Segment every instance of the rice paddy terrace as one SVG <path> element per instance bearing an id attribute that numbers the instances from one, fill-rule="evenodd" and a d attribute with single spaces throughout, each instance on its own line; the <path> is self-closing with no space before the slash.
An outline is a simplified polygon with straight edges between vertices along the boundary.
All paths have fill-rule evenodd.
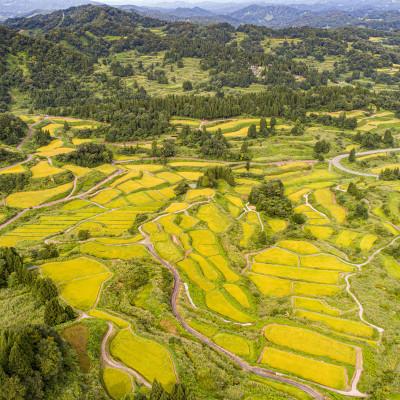
<path id="1" fill-rule="evenodd" d="M 59 162 L 55 157 L 72 151 L 81 143 L 98 139 L 79 139 L 74 134 L 77 130 L 100 125 L 96 122 L 68 119 L 71 130 L 61 134 L 66 119 L 41 116 L 24 116 L 29 125 L 44 123 L 53 137 L 48 145 L 33 149 L 25 142 L 26 160 L 3 168 L 0 174 L 30 172 L 32 181 L 40 183 L 25 191 L 17 191 L 3 198 L 0 217 L 0 246 L 16 247 L 25 257 L 26 263 L 57 284 L 62 299 L 80 314 L 78 319 L 61 327 L 63 335 L 77 351 L 83 371 L 91 363 L 110 397 L 119 399 L 138 390 L 145 392 L 156 379 L 169 391 L 176 382 L 185 382 L 190 388 L 197 381 L 197 398 L 207 398 L 219 381 L 229 382 L 225 398 L 266 399 L 343 399 L 351 397 L 367 397 L 383 372 L 382 364 L 397 364 L 396 337 L 400 323 L 398 316 L 399 307 L 393 303 L 399 290 L 400 264 L 387 250 L 394 246 L 400 236 L 399 215 L 400 197 L 398 181 L 381 181 L 373 177 L 385 168 L 400 165 L 395 155 L 385 152 L 362 156 L 349 170 L 370 172 L 371 176 L 351 174 L 325 162 L 311 162 L 313 130 L 307 131 L 299 146 L 287 145 L 285 133 L 291 127 L 284 121 L 278 121 L 277 129 L 282 131 L 265 145 L 252 144 L 257 155 L 247 170 L 244 164 L 180 157 L 164 163 L 148 157 L 119 155 L 114 162 L 91 168 Z M 252 187 L 273 179 L 281 179 L 296 214 L 301 215 L 304 223 L 297 225 L 290 220 L 267 216 L 247 202 Z M 201 121 L 175 118 L 174 125 L 206 126 L 211 133 L 219 129 L 236 146 L 240 146 L 250 124 L 259 122 L 253 118 L 227 121 Z M 231 165 L 237 182 L 233 187 L 221 180 L 215 188 L 198 188 L 196 182 L 207 168 L 216 165 Z M 374 119 L 365 117 L 359 126 L 364 130 L 376 129 L 381 124 L 399 124 L 393 115 L 383 113 Z M 56 245 L 59 255 L 48 260 L 33 259 L 30 251 L 44 244 Z M 357 203 L 365 204 L 369 217 L 361 221 L 353 217 Z M 365 194 L 357 201 L 346 191 L 352 182 Z M 183 180 L 191 187 L 183 194 L 177 195 L 174 189 Z M 15 302 L 15 319 L 23 314 Z M 340 146 L 351 146 L 351 139 Z"/>

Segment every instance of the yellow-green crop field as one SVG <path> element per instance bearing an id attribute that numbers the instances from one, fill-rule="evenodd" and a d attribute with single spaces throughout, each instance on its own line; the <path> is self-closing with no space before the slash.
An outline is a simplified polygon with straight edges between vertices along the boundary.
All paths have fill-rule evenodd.
<path id="1" fill-rule="evenodd" d="M 118 332 L 111 343 L 110 350 L 112 355 L 131 368 L 137 371 L 152 383 L 155 379 L 168 389 L 171 389 L 173 384 L 177 382 L 173 361 L 171 355 L 167 349 L 156 341 L 147 339 L 134 334 L 130 330 L 126 329 Z"/>
<path id="2" fill-rule="evenodd" d="M 173 203 L 165 209 L 165 212 L 170 213 L 174 213 L 179 212 L 187 208 L 188 207 L 188 203 L 182 202 L 175 202 L 177 203 Z"/>
<path id="3" fill-rule="evenodd" d="M 180 125 L 184 126 L 185 125 L 193 127 L 199 127 L 201 121 L 197 119 L 190 119 L 176 118 L 172 118 L 170 122 L 173 125 Z"/>
<path id="4" fill-rule="evenodd" d="M 42 274 L 51 278 L 60 286 L 61 292 L 61 296 L 72 306 L 82 310 L 87 310 L 93 307 L 97 299 L 101 287 L 104 282 L 111 277 L 111 274 L 106 266 L 95 260 L 85 257 L 79 257 L 74 259 L 66 261 L 61 261 L 48 263 L 41 266 L 41 270 Z"/>
<path id="5" fill-rule="evenodd" d="M 271 229 L 274 233 L 278 233 L 284 231 L 286 228 L 288 224 L 285 220 L 274 218 L 269 218 L 267 221 L 268 224 Z"/>
<path id="6" fill-rule="evenodd" d="M 206 292 L 214 289 L 215 285 L 211 282 L 206 279 L 200 271 L 195 262 L 189 259 L 185 259 L 178 263 L 179 268 L 182 269 L 193 283 Z"/>
<path id="7" fill-rule="evenodd" d="M 332 235 L 334 231 L 331 227 L 318 226 L 308 225 L 305 229 L 310 232 L 314 237 L 321 240 L 325 240 L 329 239 Z"/>
<path id="8" fill-rule="evenodd" d="M 206 260 L 205 258 L 200 255 L 195 253 L 190 253 L 190 258 L 196 262 L 199 266 L 204 275 L 208 280 L 215 281 L 221 276 L 218 272 L 218 271 L 214 265 Z"/>
<path id="9" fill-rule="evenodd" d="M 377 239 L 378 239 L 376 235 L 372 234 L 366 234 L 361 238 L 359 246 L 362 251 L 369 251 L 374 245 Z"/>
<path id="10" fill-rule="evenodd" d="M 336 239 L 336 244 L 340 247 L 351 247 L 357 238 L 359 234 L 358 232 L 347 230 L 342 230 L 339 234 Z"/>
<path id="11" fill-rule="evenodd" d="M 279 264 L 293 266 L 298 266 L 299 262 L 299 257 L 292 253 L 283 249 L 277 248 L 270 248 L 255 256 L 254 259 L 256 262 L 263 263 Z"/>
<path id="12" fill-rule="evenodd" d="M 140 245 L 131 244 L 117 245 L 112 245 L 100 243 L 96 241 L 90 241 L 80 245 L 80 252 L 86 254 L 105 259 L 120 259 L 127 260 L 137 258 L 144 258 L 148 257 L 148 253 L 144 247 Z"/>
<path id="13" fill-rule="evenodd" d="M 206 223 L 211 231 L 218 233 L 224 232 L 228 228 L 230 224 L 229 218 L 213 204 L 207 204 L 201 206 L 196 216 L 198 218 Z"/>
<path id="14" fill-rule="evenodd" d="M 387 255 L 381 255 L 381 260 L 384 267 L 390 276 L 391 276 L 397 279 L 400 279 L 400 265 L 396 260 L 394 257 Z"/>
<path id="15" fill-rule="evenodd" d="M 285 325 L 271 324 L 266 327 L 264 331 L 266 339 L 272 343 L 289 349 L 316 356 L 331 358 L 332 361 L 336 361 L 352 365 L 355 365 L 356 361 L 356 349 L 352 346 L 342 343 L 327 336 L 320 334 L 308 329 Z"/>
<path id="16" fill-rule="evenodd" d="M 214 290 L 206 293 L 205 298 L 207 307 L 211 310 L 225 317 L 238 322 L 245 323 L 250 322 L 254 319 L 251 316 L 243 312 L 237 308 L 226 298 L 222 292 L 218 290 Z"/>
<path id="17" fill-rule="evenodd" d="M 0 175 L 9 174 L 17 174 L 26 172 L 26 170 L 22 165 L 18 164 L 18 165 L 13 166 L 5 169 L 1 171 L 0 170 Z"/>
<path id="18" fill-rule="evenodd" d="M 323 189 L 317 189 L 314 193 L 315 198 L 317 203 L 327 210 L 330 214 L 339 224 L 343 224 L 346 219 L 346 210 L 341 206 L 337 204 L 334 194 L 327 188 Z"/>
<path id="19" fill-rule="evenodd" d="M 308 380 L 330 387 L 341 390 L 347 389 L 348 379 L 346 368 L 338 365 L 330 364 L 326 362 L 317 360 L 307 357 L 302 356 L 289 352 L 280 350 L 270 347 L 266 347 L 264 350 L 261 363 L 282 371 L 291 373 L 304 379 Z"/>
<path id="20" fill-rule="evenodd" d="M 106 389 L 109 394 L 114 400 L 118 400 L 122 399 L 133 391 L 133 387 L 131 378 L 128 373 L 115 368 L 106 367 L 103 371 L 103 379 Z"/>
<path id="21" fill-rule="evenodd" d="M 358 321 L 351 320 L 334 317 L 318 313 L 302 310 L 297 310 L 295 314 L 299 317 L 307 319 L 314 322 L 318 322 L 323 324 L 335 331 L 343 333 L 350 335 L 368 338 L 372 338 L 374 335 L 374 330 L 369 326 Z"/>
<path id="22" fill-rule="evenodd" d="M 360 178 L 328 171 L 328 162 L 303 161 L 310 159 L 315 138 L 325 129 L 322 125 L 308 127 L 303 138 L 288 135 L 289 124 L 280 118 L 277 136 L 249 141 L 253 166 L 234 159 L 226 162 L 191 158 L 197 148 L 181 147 L 177 135 L 187 123 L 194 129 L 204 124 L 210 133 L 222 129 L 233 153 L 241 148 L 250 123 L 259 124 L 259 118 L 246 117 L 217 122 L 175 117 L 170 121 L 177 128 L 168 132 L 168 139 L 176 140 L 177 155 L 162 163 L 149 156 L 151 139 L 137 140 L 138 153 L 125 155 L 121 143 L 107 144 L 114 154 L 114 162 L 90 168 L 64 163 L 62 157 L 52 160 L 53 156 L 76 150 L 77 145 L 90 141 L 103 144 L 103 138 L 81 139 L 73 136 L 80 128 L 92 126 L 90 121 L 70 120 L 71 131 L 64 132 L 64 118 L 48 119 L 53 138 L 49 145 L 41 147 L 20 164 L 3 169 L 0 174 L 25 174 L 29 182 L 17 192 L 4 193 L 0 219 L 2 224 L 9 218 L 0 234 L 0 246 L 14 246 L 24 255 L 24 264 L 35 266 L 42 276 L 52 279 L 58 288 L 61 299 L 86 317 L 80 324 L 92 329 L 113 325 L 114 331 L 106 344 L 112 356 L 125 370 L 103 363 L 96 374 L 110 398 L 117 399 L 148 391 L 127 372 L 133 369 L 151 383 L 157 380 L 170 392 L 176 382 L 187 384 L 189 370 L 185 362 L 190 358 L 203 391 L 201 396 L 208 398 L 215 385 L 208 375 L 215 357 L 207 357 L 206 346 L 220 345 L 220 362 L 224 361 L 223 349 L 260 368 L 269 369 L 314 386 L 324 385 L 324 395 L 330 396 L 329 390 L 350 391 L 357 376 L 357 365 L 364 366 L 358 390 L 372 393 L 369 376 L 380 373 L 390 319 L 383 320 L 379 306 L 387 305 L 400 274 L 400 264 L 395 255 L 393 241 L 400 234 L 398 213 L 400 183 Z M 281 180 L 294 213 L 304 215 L 304 222 L 291 216 L 283 218 L 279 212 L 260 211 L 248 200 L 252 189 L 273 179 Z M 240 379 L 240 391 L 235 388 L 226 397 L 239 393 L 244 400 L 259 399 L 282 392 L 304 400 L 308 395 L 285 391 L 258 379 L 246 370 Z M 212 188 L 199 187 L 196 182 L 211 166 L 230 166 L 237 182 L 232 187 L 222 179 Z M 368 220 L 357 219 L 354 210 L 357 200 L 346 191 L 350 182 L 355 182 L 371 208 Z M 322 132 L 334 144 L 330 154 L 353 145 L 350 133 L 343 136 L 341 143 L 333 138 L 340 129 L 332 128 Z M 395 156 L 365 158 L 369 171 L 387 161 L 398 166 Z M 40 258 L 45 244 L 57 247 L 58 255 L 48 259 Z M 365 321 L 358 314 L 359 306 L 346 290 L 346 281 L 365 309 Z M 193 341 L 187 325 L 208 338 L 208 342 Z M 172 300 L 182 319 L 171 313 L 172 286 L 179 285 Z M 218 384 L 231 383 L 231 368 L 227 368 Z M 290 153 L 280 143 L 287 141 L 303 152 Z M 376 297 L 360 287 L 380 290 L 379 305 L 372 300 Z M 186 193 L 175 193 L 177 186 L 184 181 L 189 184 Z M 382 335 L 372 323 L 385 326 Z M 376 123 L 364 120 L 363 127 Z M 158 53 L 160 63 L 165 52 Z"/>
<path id="23" fill-rule="evenodd" d="M 318 269 L 335 270 L 340 271 L 344 271 L 348 272 L 353 271 L 354 267 L 332 255 L 326 254 L 317 254 L 319 255 L 300 256 L 300 262 L 302 267 L 306 267 Z"/>
<path id="24" fill-rule="evenodd" d="M 31 168 L 31 170 L 33 178 L 42 178 L 58 174 L 63 172 L 63 170 L 59 168 L 52 166 L 46 161 L 40 161 L 40 162 Z"/>
<path id="25" fill-rule="evenodd" d="M 66 183 L 66 184 L 58 186 L 54 188 L 35 191 L 17 192 L 9 195 L 6 200 L 8 206 L 18 208 L 28 208 L 36 206 L 46 202 L 59 195 L 66 193 L 72 189 L 72 183 Z"/>
<path id="26" fill-rule="evenodd" d="M 215 194 L 215 190 L 214 189 L 206 188 L 204 189 L 192 189 L 187 192 L 186 196 L 186 200 L 189 201 L 203 197 L 211 197 Z"/>
<path id="27" fill-rule="evenodd" d="M 231 352 L 240 356 L 249 356 L 251 352 L 251 346 L 247 340 L 239 336 L 225 333 L 219 333 L 213 337 L 213 341 L 222 347 Z"/>
<path id="28" fill-rule="evenodd" d="M 340 316 L 340 310 L 327 304 L 325 301 L 317 299 L 305 297 L 293 297 L 293 308 L 303 309 L 320 313 L 336 316 Z"/>
<path id="29" fill-rule="evenodd" d="M 235 284 L 224 284 L 223 286 L 226 291 L 243 307 L 248 308 L 250 307 L 250 305 L 248 297 L 245 291 L 239 286 Z"/>
<path id="30" fill-rule="evenodd" d="M 127 328 L 129 327 L 129 323 L 121 318 L 118 317 L 114 315 L 97 309 L 94 309 L 89 311 L 88 315 L 100 319 L 112 322 L 117 326 L 120 328 Z"/>
<path id="31" fill-rule="evenodd" d="M 292 282 L 289 280 L 277 278 L 269 276 L 251 273 L 250 278 L 254 283 L 262 294 L 267 296 L 276 297 L 286 297 L 292 293 Z"/>
<path id="32" fill-rule="evenodd" d="M 299 254 L 305 254 L 303 255 L 319 253 L 320 251 L 316 246 L 311 243 L 304 241 L 287 240 L 283 240 L 279 242 L 278 241 L 277 246 L 295 252 Z"/>
<path id="33" fill-rule="evenodd" d="M 106 204 L 121 194 L 121 192 L 115 189 L 106 189 L 95 195 L 96 196 L 91 197 L 91 201 L 101 204 Z"/>
<path id="34" fill-rule="evenodd" d="M 317 283 L 330 284 L 337 284 L 339 280 L 339 272 L 335 271 L 317 270 L 306 268 L 301 268 L 281 265 L 267 264 L 255 263 L 252 267 L 252 271 L 259 274 L 271 275 L 276 277 Z"/>

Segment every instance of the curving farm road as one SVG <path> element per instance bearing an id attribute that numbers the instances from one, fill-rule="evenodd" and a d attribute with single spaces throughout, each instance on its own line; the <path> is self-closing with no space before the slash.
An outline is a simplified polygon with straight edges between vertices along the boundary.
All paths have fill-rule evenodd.
<path id="1" fill-rule="evenodd" d="M 379 175 L 375 174 L 352 170 L 342 165 L 341 162 L 343 159 L 347 158 L 349 154 L 343 154 L 337 156 L 332 159 L 329 163 L 336 168 L 346 173 L 366 177 L 371 177 L 377 179 L 379 178 Z M 400 151 L 400 148 L 388 148 L 386 149 L 381 149 L 373 150 L 357 153 L 356 152 L 356 156 L 363 156 L 384 153 L 396 152 Z"/>
<path id="2" fill-rule="evenodd" d="M 108 321 L 108 329 L 106 334 L 104 335 L 101 346 L 101 352 L 103 359 L 105 363 L 112 367 L 123 371 L 129 374 L 134 376 L 137 381 L 148 388 L 151 388 L 151 384 L 141 375 L 136 371 L 114 360 L 111 355 L 109 351 L 108 344 L 109 339 L 113 336 L 114 332 L 114 327 L 112 323 Z"/>

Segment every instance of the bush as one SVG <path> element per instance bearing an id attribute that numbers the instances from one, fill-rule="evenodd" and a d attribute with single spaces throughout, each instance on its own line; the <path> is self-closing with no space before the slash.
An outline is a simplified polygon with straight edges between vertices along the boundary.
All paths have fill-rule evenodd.
<path id="1" fill-rule="evenodd" d="M 78 233 L 78 237 L 79 241 L 83 241 L 89 239 L 90 237 L 90 231 L 88 230 L 79 230 Z"/>
<path id="2" fill-rule="evenodd" d="M 291 219 L 293 223 L 297 224 L 298 225 L 303 225 L 306 221 L 306 217 L 302 214 L 294 213 Z"/>
<path id="3" fill-rule="evenodd" d="M 182 181 L 174 188 L 174 192 L 176 195 L 177 196 L 186 194 L 190 187 L 187 182 L 183 181 Z"/>

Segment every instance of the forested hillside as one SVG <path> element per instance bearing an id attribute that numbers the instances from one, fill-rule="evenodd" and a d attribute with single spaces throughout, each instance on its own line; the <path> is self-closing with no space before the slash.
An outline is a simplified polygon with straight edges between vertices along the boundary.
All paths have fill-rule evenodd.
<path id="1" fill-rule="evenodd" d="M 27 19 L 9 20 L 1 32 L 3 74 L 0 87 L 2 110 L 8 109 L 12 103 L 10 93 L 18 94 L 29 108 L 59 114 L 98 119 L 118 125 L 118 129 L 129 130 L 122 135 L 136 137 L 144 128 L 150 136 L 165 128 L 165 122 L 172 114 L 204 118 L 228 117 L 252 111 L 259 115 L 266 113 L 295 119 L 304 116 L 307 111 L 322 107 L 328 111 L 351 109 L 370 104 L 395 110 L 399 109 L 398 90 L 400 80 L 398 67 L 400 63 L 399 36 L 394 32 L 386 33 L 350 28 L 334 30 L 300 29 L 271 30 L 248 25 L 237 28 L 224 24 L 207 27 L 185 23 L 166 23 L 108 7 L 85 6 Z M 185 63 L 192 66 L 190 70 L 203 78 L 192 80 L 189 72 L 186 80 L 179 84 L 180 72 L 186 74 Z M 127 110 L 136 117 L 126 118 Z M 127 127 L 127 118 L 132 125 Z"/>

